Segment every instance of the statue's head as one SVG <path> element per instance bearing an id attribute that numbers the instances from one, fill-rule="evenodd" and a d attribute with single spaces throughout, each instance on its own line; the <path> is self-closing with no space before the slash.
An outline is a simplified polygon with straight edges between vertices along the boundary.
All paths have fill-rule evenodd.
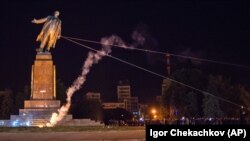
<path id="1" fill-rule="evenodd" d="M 61 14 L 60 13 L 59 11 L 55 11 L 54 14 L 55 17 L 57 17 Z"/>

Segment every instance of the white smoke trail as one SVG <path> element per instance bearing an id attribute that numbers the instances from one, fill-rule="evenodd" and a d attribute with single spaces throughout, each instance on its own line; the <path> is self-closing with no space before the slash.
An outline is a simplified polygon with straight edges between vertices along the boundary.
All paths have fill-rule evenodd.
<path id="1" fill-rule="evenodd" d="M 134 31 L 133 31 L 132 35 L 132 39 L 141 45 L 143 45 L 144 44 L 146 39 L 145 40 L 145 35 L 144 35 L 136 30 Z"/>
<path id="2" fill-rule="evenodd" d="M 111 46 L 116 45 L 123 48 L 129 48 L 129 46 L 127 46 L 124 42 L 119 36 L 115 35 L 112 35 L 108 37 L 103 37 L 101 40 L 101 44 L 105 44 L 103 46 L 103 50 L 104 48 L 105 52 L 110 53 L 111 51 Z"/>
<path id="3" fill-rule="evenodd" d="M 99 51 L 95 53 L 90 51 L 88 54 L 88 56 L 84 63 L 83 67 L 82 68 L 82 72 L 81 74 L 73 83 L 67 90 L 67 95 L 66 104 L 64 105 L 59 109 L 58 108 L 58 113 L 53 113 L 50 119 L 50 122 L 45 125 L 48 127 L 52 127 L 54 126 L 64 118 L 67 114 L 71 105 L 71 99 L 75 91 L 79 90 L 86 80 L 86 77 L 91 68 L 94 63 L 98 63 L 105 55 L 111 53 L 111 46 L 115 45 L 128 49 L 132 49 L 139 45 L 143 45 L 145 41 L 145 39 L 144 35 L 139 32 L 136 29 L 132 34 L 132 38 L 135 42 L 134 43 L 130 45 L 126 45 L 126 44 L 120 37 L 116 35 L 112 35 L 108 37 L 105 37 L 101 38 L 101 44 L 103 44 L 103 48 Z"/>
<path id="4" fill-rule="evenodd" d="M 71 99 L 74 93 L 78 90 L 79 90 L 86 80 L 86 77 L 91 68 L 94 63 L 98 63 L 102 58 L 103 57 L 108 53 L 103 49 L 101 49 L 101 50 L 95 53 L 90 51 L 88 54 L 88 56 L 84 63 L 83 68 L 82 66 L 82 71 L 81 75 L 77 77 L 77 78 L 73 83 L 68 89 L 66 93 L 67 93 L 67 100 L 66 104 L 61 107 L 58 111 L 58 113 L 53 113 L 51 117 L 50 122 L 45 125 L 48 127 L 52 127 L 54 126 L 64 118 L 67 114 L 69 110 L 71 103 Z M 110 51 L 109 54 L 111 51 L 110 49 Z"/>
<path id="5" fill-rule="evenodd" d="M 111 51 L 111 46 L 118 46 L 122 48 L 129 49 L 133 49 L 137 47 L 139 45 L 144 45 L 146 40 L 146 36 L 144 32 L 145 32 L 145 31 L 141 29 L 139 30 L 137 29 L 133 31 L 131 37 L 134 41 L 132 44 L 128 45 L 128 43 L 126 43 L 118 36 L 114 34 L 108 37 L 103 37 L 101 40 L 101 44 L 106 44 L 104 45 L 103 46 L 103 50 L 104 48 L 105 52 L 110 53 Z M 141 30 L 143 31 L 140 31 Z"/>

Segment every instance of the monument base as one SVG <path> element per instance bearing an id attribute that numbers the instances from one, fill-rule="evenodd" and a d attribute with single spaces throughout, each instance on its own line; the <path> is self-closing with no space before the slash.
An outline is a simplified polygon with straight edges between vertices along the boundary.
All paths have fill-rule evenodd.
<path id="1" fill-rule="evenodd" d="M 60 108 L 60 101 L 56 100 L 25 100 L 25 108 L 23 109 L 19 109 L 19 115 L 11 115 L 10 120 L 0 120 L 0 128 L 1 126 L 10 127 L 17 127 L 21 126 L 28 127 L 42 127 L 46 126 L 46 124 L 50 122 L 50 119 L 53 113 L 58 113 L 58 109 Z M 73 119 L 72 115 L 67 115 L 56 125 L 63 126 L 102 126 L 104 125 L 99 122 L 98 122 L 88 119 Z"/>
<path id="2" fill-rule="evenodd" d="M 22 126 L 46 126 L 46 123 L 49 123 L 52 113 L 57 112 L 60 107 L 60 101 L 56 100 L 56 68 L 53 62 L 51 53 L 37 53 L 35 61 L 32 67 L 31 80 L 31 100 L 25 100 L 24 105 L 24 109 L 19 109 L 19 115 L 11 115 L 11 120 L 0 120 L 0 127 L 3 126 L 13 127 Z M 93 121 L 89 119 L 72 119 L 72 115 L 66 115 L 63 120 L 58 123 L 58 125 L 79 126 L 99 126 L 103 125 L 98 122 Z"/>
<path id="3" fill-rule="evenodd" d="M 19 109 L 19 115 L 11 115 L 11 116 L 10 120 L 0 120 L 0 128 L 1 126 L 10 127 L 17 127 L 21 126 L 28 127 L 33 126 L 38 127 L 42 127 L 46 126 L 46 124 L 50 122 L 50 119 L 52 115 L 52 113 L 58 113 L 58 110 L 60 105 L 60 101 L 56 100 L 26 100 L 25 103 L 25 108 L 23 109 Z M 66 115 L 63 120 L 62 120 L 56 125 L 67 126 L 102 126 L 104 125 L 99 122 L 98 122 L 88 119 L 74 119 L 73 120 L 72 115 Z M 48 106 L 43 106 L 46 105 Z"/>
<path id="4" fill-rule="evenodd" d="M 60 101 L 58 100 L 25 100 L 24 104 L 24 108 L 59 108 L 60 106 Z"/>

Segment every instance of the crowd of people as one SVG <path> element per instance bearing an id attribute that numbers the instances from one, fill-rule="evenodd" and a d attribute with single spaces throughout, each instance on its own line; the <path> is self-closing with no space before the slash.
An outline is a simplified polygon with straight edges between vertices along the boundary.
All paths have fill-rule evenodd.
<path id="1" fill-rule="evenodd" d="M 245 124 L 247 123 L 245 119 L 244 123 L 240 118 L 188 118 L 182 117 L 181 119 L 177 119 L 170 121 L 166 120 L 163 124 L 169 124 L 180 125 L 232 125 L 241 124 Z M 159 124 L 162 124 L 162 123 L 159 122 Z"/>
<path id="2" fill-rule="evenodd" d="M 155 125 L 237 125 L 250 124 L 250 118 L 248 118 L 248 114 L 247 109 L 246 109 L 242 106 L 240 110 L 240 115 L 236 117 L 224 117 L 216 118 L 212 117 L 208 118 L 187 117 L 183 117 L 174 119 L 168 119 L 162 120 L 156 119 L 138 120 L 109 120 L 109 123 L 106 125 L 121 126 L 136 126 Z"/>

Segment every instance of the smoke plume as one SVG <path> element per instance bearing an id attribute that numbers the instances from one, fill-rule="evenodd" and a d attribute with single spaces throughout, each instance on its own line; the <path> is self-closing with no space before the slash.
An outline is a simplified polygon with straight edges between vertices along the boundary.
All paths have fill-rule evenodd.
<path id="1" fill-rule="evenodd" d="M 104 48 L 99 51 L 95 53 L 91 51 L 88 54 L 88 56 L 84 63 L 83 67 L 82 68 L 82 72 L 73 83 L 67 90 L 66 95 L 67 93 L 67 97 L 66 104 L 61 107 L 58 111 L 57 113 L 53 113 L 49 123 L 46 124 L 46 126 L 51 127 L 55 126 L 58 122 L 62 120 L 67 114 L 69 110 L 71 103 L 71 99 L 74 93 L 78 90 L 79 90 L 86 80 L 86 77 L 89 72 L 92 65 L 98 63 L 106 54 L 111 52 L 111 50 L 108 51 L 110 52 L 106 52 L 104 49 Z"/>
<path id="2" fill-rule="evenodd" d="M 118 46 L 124 48 L 130 48 L 130 47 L 126 45 L 122 39 L 118 36 L 114 34 L 115 35 L 108 36 L 110 37 L 105 37 L 101 38 L 101 44 L 103 44 L 103 48 L 105 52 L 109 54 L 111 51 L 111 46 L 115 46 L 113 45 Z"/>
<path id="3" fill-rule="evenodd" d="M 116 46 L 127 49 L 132 49 L 138 47 L 140 44 L 140 46 L 144 46 L 146 42 L 147 41 L 151 39 L 149 38 L 152 38 L 148 31 L 148 29 L 146 25 L 144 24 L 139 24 L 132 33 L 131 36 L 131 37 L 133 40 L 134 41 L 130 44 L 123 41 L 120 37 L 115 34 L 112 35 L 107 37 L 103 37 L 101 40 L 101 43 L 106 45 L 103 46 L 103 47 L 105 51 L 110 52 L 111 45 L 112 46 Z"/>
<path id="4" fill-rule="evenodd" d="M 91 51 L 88 54 L 88 56 L 84 63 L 83 67 L 82 68 L 82 72 L 73 83 L 67 90 L 66 93 L 67 95 L 66 104 L 61 107 L 58 111 L 57 113 L 53 113 L 51 117 L 50 122 L 46 124 L 46 126 L 51 127 L 55 126 L 56 124 L 62 120 L 67 114 L 71 105 L 71 99 L 74 93 L 78 90 L 79 90 L 86 80 L 86 77 L 89 72 L 92 65 L 97 63 L 105 56 L 110 53 L 111 53 L 111 46 L 117 46 L 128 49 L 132 49 L 137 47 L 138 45 L 143 46 L 148 39 L 150 40 L 151 36 L 148 34 L 147 29 L 143 24 L 143 26 L 139 25 L 134 31 L 132 34 L 132 38 L 134 41 L 132 44 L 128 45 L 118 36 L 116 35 L 112 35 L 108 37 L 105 37 L 101 38 L 101 42 L 103 45 L 102 49 L 95 53 Z"/>
<path id="5" fill-rule="evenodd" d="M 156 39 L 150 34 L 148 27 L 146 24 L 140 23 L 142 24 L 138 24 L 138 25 L 134 30 L 131 35 L 131 37 L 133 40 L 133 42 L 129 44 L 129 43 L 124 42 L 119 36 L 115 35 L 115 34 L 108 37 L 104 37 L 101 39 L 101 43 L 103 44 L 107 44 L 104 47 L 104 48 L 106 52 L 110 52 L 110 47 L 113 46 L 118 46 L 122 48 L 129 49 L 140 48 L 148 50 L 158 50 L 158 43 Z M 156 55 L 152 54 L 146 54 L 146 58 L 148 63 L 151 65 L 155 64 L 156 60 L 159 59 Z"/>
<path id="6" fill-rule="evenodd" d="M 63 119 L 67 114 L 71 105 L 71 99 L 74 93 L 78 90 L 79 90 L 86 80 L 86 77 L 89 72 L 92 65 L 97 63 L 106 55 L 110 53 L 111 53 L 111 46 L 113 45 L 117 45 L 126 48 L 128 48 L 128 46 L 123 42 L 121 38 L 116 35 L 113 35 L 109 37 L 105 37 L 101 38 L 101 43 L 103 44 L 102 49 L 95 53 L 91 51 L 88 54 L 88 56 L 84 63 L 83 67 L 82 68 L 82 72 L 73 83 L 67 90 L 66 93 L 67 95 L 66 104 L 61 107 L 58 111 L 57 113 L 53 113 L 50 119 L 50 122 L 45 125 L 52 128 L 54 126 Z"/>

